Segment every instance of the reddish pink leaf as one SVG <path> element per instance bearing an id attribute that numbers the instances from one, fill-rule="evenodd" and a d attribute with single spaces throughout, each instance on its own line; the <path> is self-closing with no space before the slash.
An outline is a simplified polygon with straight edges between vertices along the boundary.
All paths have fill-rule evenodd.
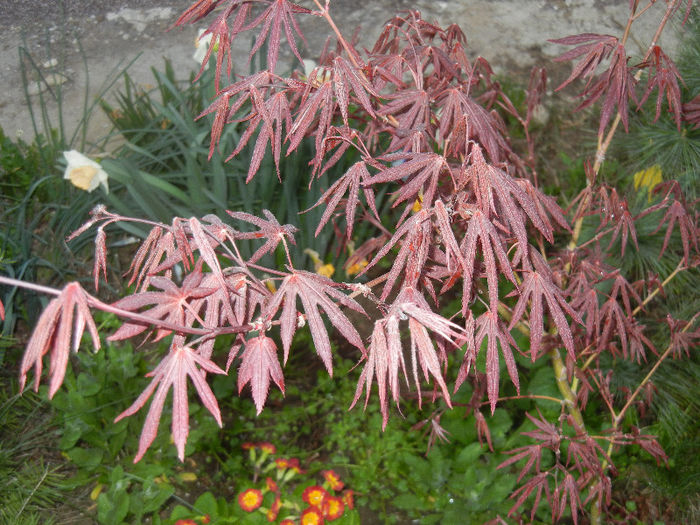
<path id="1" fill-rule="evenodd" d="M 42 369 L 42 358 L 50 349 L 50 370 L 49 397 L 52 398 L 62 383 L 64 378 L 70 349 L 77 351 L 86 325 L 91 335 L 95 350 L 100 350 L 100 339 L 88 305 L 89 296 L 76 281 L 67 285 L 56 299 L 51 300 L 40 316 L 25 350 L 20 369 L 20 391 L 25 388 L 27 372 L 34 366 L 34 390 L 38 390 Z"/>
<path id="2" fill-rule="evenodd" d="M 238 372 L 238 389 L 240 393 L 246 384 L 250 383 L 253 399 L 256 406 L 257 413 L 260 414 L 263 408 L 269 392 L 270 377 L 284 394 L 285 387 L 283 373 L 277 357 L 277 347 L 272 339 L 261 334 L 246 341 L 241 363 Z"/>
<path id="3" fill-rule="evenodd" d="M 182 338 L 176 337 L 171 345 L 169 353 L 148 376 L 154 378 L 149 385 L 128 409 L 121 413 L 114 421 L 117 422 L 125 417 L 132 415 L 142 408 L 155 390 L 155 395 L 148 411 L 139 442 L 139 446 L 134 463 L 140 460 L 156 437 L 160 419 L 166 396 L 172 386 L 173 392 L 172 433 L 180 461 L 184 461 L 184 451 L 189 429 L 189 414 L 186 379 L 189 375 L 203 404 L 211 412 L 220 427 L 222 423 L 216 398 L 205 380 L 204 371 L 217 374 L 226 374 L 215 363 L 202 357 L 192 349 L 182 345 Z"/>

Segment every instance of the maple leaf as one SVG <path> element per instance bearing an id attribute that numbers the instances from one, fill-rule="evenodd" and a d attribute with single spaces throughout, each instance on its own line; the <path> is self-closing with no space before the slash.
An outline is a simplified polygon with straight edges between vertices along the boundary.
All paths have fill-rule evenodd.
<path id="1" fill-rule="evenodd" d="M 235 236 L 239 239 L 250 239 L 267 238 L 266 242 L 252 255 L 248 261 L 250 263 L 255 263 L 267 253 L 273 252 L 281 241 L 282 243 L 286 237 L 291 244 L 295 245 L 294 234 L 298 229 L 292 225 L 281 225 L 269 210 L 264 209 L 263 213 L 268 220 L 265 220 L 245 212 L 235 212 L 227 210 L 227 213 L 233 218 L 247 222 L 259 227 L 259 230 L 255 232 L 238 232 Z"/>
<path id="2" fill-rule="evenodd" d="M 280 176 L 279 164 L 282 145 L 282 129 L 283 123 L 288 130 L 291 125 L 291 114 L 286 91 L 279 91 L 273 94 L 267 100 L 263 100 L 262 94 L 252 85 L 250 91 L 252 99 L 252 109 L 250 115 L 240 120 L 249 122 L 248 127 L 242 135 L 235 149 L 226 160 L 229 160 L 241 152 L 257 129 L 259 124 L 263 124 L 257 135 L 254 149 L 250 159 L 250 163 L 246 183 L 250 182 L 259 169 L 269 141 L 279 180 Z"/>
<path id="3" fill-rule="evenodd" d="M 285 388 L 283 373 L 277 357 L 277 348 L 273 340 L 262 333 L 246 341 L 241 363 L 238 372 L 238 389 L 240 393 L 246 384 L 250 383 L 253 398 L 258 416 L 261 412 L 269 392 L 270 377 L 275 382 L 284 395 Z"/>
<path id="4" fill-rule="evenodd" d="M 361 183 L 370 179 L 370 174 L 367 168 L 365 160 L 354 163 L 344 174 L 344 175 L 334 182 L 328 190 L 320 197 L 318 201 L 311 209 L 319 206 L 322 202 L 326 202 L 326 207 L 315 232 L 316 237 L 328 221 L 344 195 L 348 191 L 348 196 L 345 201 L 346 237 L 348 241 L 351 239 L 355 218 L 355 211 L 359 201 L 359 191 Z M 374 211 L 374 196 L 372 190 L 368 188 L 363 188 L 366 199 Z"/>
<path id="5" fill-rule="evenodd" d="M 400 226 L 390 240 L 386 242 L 372 260 L 363 270 L 360 275 L 367 271 L 386 255 L 399 240 L 404 237 L 399 252 L 389 273 L 380 299 L 385 301 L 405 265 L 404 282 L 405 286 L 413 286 L 417 283 L 427 259 L 432 237 L 432 233 L 430 217 L 430 212 L 423 208 Z"/>
<path id="6" fill-rule="evenodd" d="M 128 416 L 132 415 L 142 408 L 150 397 L 155 393 L 146 417 L 140 438 L 138 451 L 134 459 L 134 464 L 141 459 L 156 437 L 160 419 L 166 396 L 172 386 L 173 392 L 172 436 L 178 452 L 178 458 L 183 462 L 186 441 L 189 431 L 189 411 L 186 379 L 188 375 L 202 402 L 214 417 L 220 427 L 222 426 L 221 416 L 216 398 L 205 380 L 204 371 L 217 374 L 226 374 L 217 365 L 183 344 L 182 337 L 173 338 L 169 353 L 146 377 L 153 377 L 151 382 L 130 407 L 115 418 L 115 423 Z"/>
<path id="7" fill-rule="evenodd" d="M 251 2 L 244 0 L 230 0 L 229 3 L 209 26 L 200 37 L 211 35 L 211 42 L 202 61 L 201 67 L 195 79 L 199 79 L 206 68 L 213 51 L 217 48 L 216 61 L 215 90 L 219 92 L 219 85 L 224 57 L 227 59 L 227 76 L 231 75 L 232 61 L 231 52 L 232 44 L 236 37 L 241 31 L 251 8 Z M 200 19 L 211 11 L 207 6 L 202 6 L 198 13 L 185 13 L 176 21 L 176 25 L 183 24 L 193 18 Z M 237 16 L 229 29 L 228 20 L 235 11 Z"/>
<path id="8" fill-rule="evenodd" d="M 548 40 L 549 42 L 564 45 L 573 45 L 578 46 L 553 59 L 556 61 L 561 62 L 573 60 L 583 55 L 585 55 L 576 65 L 570 75 L 556 90 L 559 91 L 578 78 L 583 78 L 592 77 L 595 73 L 602 61 L 608 58 L 617 46 L 619 41 L 618 38 L 610 35 L 605 35 L 589 33 L 585 33 L 577 35 L 569 36 L 564 38 Z"/>
<path id="9" fill-rule="evenodd" d="M 690 249 L 691 244 L 697 253 L 698 249 L 698 231 L 695 220 L 685 207 L 681 201 L 675 199 L 667 209 L 657 228 L 653 233 L 659 232 L 664 223 L 668 223 L 661 252 L 659 254 L 660 258 L 667 248 L 676 222 L 680 231 L 684 255 L 683 260 L 686 265 L 690 263 Z"/>
<path id="10" fill-rule="evenodd" d="M 500 371 L 497 342 L 499 343 L 506 365 L 507 370 L 511 380 L 519 394 L 519 382 L 516 364 L 510 347 L 517 348 L 517 345 L 508 331 L 499 318 L 496 310 L 488 310 L 476 319 L 476 329 L 475 340 L 476 348 L 480 348 L 484 339 L 488 336 L 486 364 L 487 392 L 492 414 L 495 410 L 498 396 Z"/>
<path id="11" fill-rule="evenodd" d="M 423 129 L 431 129 L 430 125 L 433 114 L 430 106 L 431 98 L 428 92 L 421 88 L 412 90 L 408 89 L 403 89 L 387 97 L 389 101 L 383 105 L 377 112 L 383 116 L 390 116 L 397 120 L 397 133 L 392 134 L 392 139 L 387 151 L 394 151 L 401 147 L 401 132 L 405 133 L 418 128 Z M 414 78 L 423 78 L 418 77 L 414 73 Z"/>
<path id="12" fill-rule="evenodd" d="M 472 215 L 469 221 L 466 233 L 460 245 L 464 261 L 462 311 L 465 316 L 471 299 L 477 253 L 477 244 L 480 244 L 486 272 L 491 311 L 497 311 L 499 296 L 498 291 L 499 269 L 511 282 L 516 283 L 510 262 L 504 249 L 502 237 L 491 222 L 483 212 L 477 209 Z"/>
<path id="13" fill-rule="evenodd" d="M 392 207 L 398 206 L 401 202 L 408 201 L 413 202 L 419 196 L 419 192 L 423 189 L 423 205 L 427 207 L 432 206 L 440 177 L 444 173 L 450 174 L 451 170 L 446 158 L 441 155 L 433 153 L 388 154 L 381 159 L 391 162 L 400 161 L 402 162 L 380 172 L 363 182 L 363 186 L 367 186 L 400 180 L 404 181 L 401 187 L 395 194 L 397 198 Z"/>
<path id="14" fill-rule="evenodd" d="M 281 29 L 283 28 L 290 48 L 299 61 L 304 62 L 298 50 L 292 28 L 306 45 L 306 40 L 294 16 L 301 13 L 306 14 L 312 13 L 312 11 L 288 0 L 259 0 L 257 1 L 269 5 L 260 15 L 242 29 L 247 30 L 254 28 L 262 24 L 262 28 L 259 31 L 255 42 L 249 54 L 249 61 L 267 39 L 267 70 L 274 71 L 278 57 L 280 48 Z"/>
<path id="15" fill-rule="evenodd" d="M 214 121 L 212 125 L 209 153 L 208 158 L 211 159 L 215 149 L 218 145 L 225 125 L 233 121 L 236 114 L 243 105 L 253 100 L 253 91 L 262 90 L 270 90 L 279 83 L 280 78 L 268 71 L 261 71 L 231 85 L 219 92 L 215 101 L 211 104 L 196 117 L 197 120 L 211 113 L 215 113 Z M 233 96 L 237 98 L 231 103 Z"/>
<path id="16" fill-rule="evenodd" d="M 472 191 L 478 208 L 489 218 L 497 217 L 500 223 L 508 225 L 522 247 L 526 247 L 528 243 L 526 228 L 525 217 L 529 218 L 531 222 L 543 235 L 549 242 L 553 243 L 553 228 L 547 217 L 542 215 L 536 201 L 538 195 L 524 191 L 514 178 L 502 170 L 486 162 L 480 147 L 474 144 L 470 157 L 471 163 L 458 178 L 458 188 L 469 187 Z"/>
<path id="17" fill-rule="evenodd" d="M 369 400 L 373 380 L 376 375 L 380 407 L 383 419 L 383 428 L 385 428 L 388 421 L 388 405 L 386 397 L 387 387 L 392 394 L 395 404 L 399 404 L 399 397 L 398 374 L 400 368 L 407 378 L 398 325 L 400 321 L 396 315 L 389 315 L 375 322 L 368 351 L 368 358 L 359 378 L 355 395 L 350 407 L 353 408 L 360 397 L 364 386 L 365 392 L 365 409 Z"/>
<path id="18" fill-rule="evenodd" d="M 613 113 L 616 105 L 626 131 L 628 127 L 628 97 L 636 98 L 633 89 L 635 81 L 627 66 L 627 57 L 624 45 L 614 36 L 588 33 L 549 41 L 556 44 L 571 45 L 577 45 L 577 47 L 556 58 L 555 61 L 567 61 L 585 55 L 577 64 L 570 75 L 556 90 L 560 90 L 577 78 L 588 78 L 587 84 L 580 96 L 584 98 L 577 110 L 588 107 L 605 95 L 601 112 L 601 116 L 598 134 L 602 134 Z M 610 57 L 610 63 L 603 72 L 596 76 L 596 71 L 601 63 Z"/>
<path id="19" fill-rule="evenodd" d="M 58 296 L 50 301 L 39 318 L 26 348 L 20 367 L 20 391 L 24 389 L 29 368 L 34 368 L 34 391 L 38 390 L 43 364 L 43 356 L 50 351 L 49 388 L 49 398 L 52 398 L 62 383 L 65 375 L 70 349 L 77 352 L 86 325 L 90 334 L 96 351 L 100 349 L 100 341 L 96 326 L 89 309 L 88 302 L 90 297 L 76 281 L 65 286 Z"/>
<path id="20" fill-rule="evenodd" d="M 658 90 L 656 104 L 656 110 L 654 122 L 660 117 L 661 108 L 665 94 L 669 110 L 674 116 L 678 131 L 680 131 L 681 119 L 681 95 L 678 80 L 682 80 L 681 76 L 674 63 L 661 49 L 658 45 L 654 45 L 651 54 L 651 62 L 647 61 L 648 65 L 653 69 L 653 73 L 648 75 L 647 87 L 638 105 L 638 111 L 655 88 Z"/>
<path id="21" fill-rule="evenodd" d="M 147 291 L 130 295 L 113 303 L 112 306 L 127 311 L 136 311 L 148 305 L 154 306 L 140 313 L 155 320 L 163 320 L 174 325 L 191 327 L 199 314 L 191 308 L 190 301 L 204 297 L 213 293 L 217 288 L 199 286 L 202 280 L 201 263 L 197 269 L 186 276 L 181 287 L 168 278 L 160 276 L 151 276 L 150 285 L 163 291 Z M 138 322 L 126 322 L 107 340 L 116 341 L 133 337 L 149 329 L 146 324 Z M 160 328 L 156 336 L 155 341 L 159 340 L 171 333 L 172 330 Z"/>
<path id="22" fill-rule="evenodd" d="M 412 373 L 418 392 L 420 391 L 417 368 L 419 363 L 426 379 L 432 375 L 436 383 L 440 387 L 446 404 L 451 407 L 450 397 L 440 367 L 446 364 L 447 357 L 443 350 L 437 353 L 429 335 L 428 330 L 441 337 L 443 341 L 456 346 L 464 337 L 465 333 L 463 328 L 433 312 L 423 297 L 413 287 L 405 287 L 399 294 L 384 318 L 375 322 L 366 364 L 360 376 L 351 409 L 365 390 L 365 407 L 367 406 L 373 381 L 376 376 L 384 429 L 388 421 L 387 386 L 395 403 L 399 406 L 399 372 L 401 370 L 408 384 L 408 380 L 402 348 L 399 326 L 400 320 L 408 320 L 411 343 Z"/>
<path id="23" fill-rule="evenodd" d="M 494 115 L 488 111 L 460 88 L 451 86 L 443 91 L 438 97 L 436 102 L 439 116 L 439 135 L 448 146 L 448 152 L 456 156 L 467 153 L 469 143 L 473 141 L 481 145 L 487 152 L 492 162 L 497 163 L 503 161 L 506 156 L 513 154 Z"/>
<path id="24" fill-rule="evenodd" d="M 366 315 L 362 307 L 354 300 L 337 289 L 339 285 L 327 277 L 304 271 L 295 270 L 287 276 L 269 302 L 263 316 L 271 319 L 282 305 L 280 328 L 284 351 L 283 361 L 286 363 L 291 342 L 298 325 L 297 298 L 301 300 L 317 353 L 321 358 L 328 372 L 332 377 L 332 359 L 330 342 L 327 331 L 320 314 L 319 308 L 324 310 L 334 327 L 354 346 L 365 352 L 361 337 L 346 315 L 339 308 L 338 303 L 355 311 Z"/>
<path id="25" fill-rule="evenodd" d="M 568 321 L 565 316 L 564 312 L 568 313 L 574 321 L 583 324 L 577 312 L 565 301 L 562 291 L 555 285 L 548 274 L 530 270 L 526 275 L 522 283 L 518 301 L 513 310 L 509 331 L 513 328 L 523 316 L 529 300 L 530 302 L 529 315 L 531 359 L 534 363 L 538 353 L 544 331 L 543 304 L 543 297 L 546 302 L 548 309 L 560 336 L 571 358 L 575 360 L 575 353 L 574 342 Z"/>

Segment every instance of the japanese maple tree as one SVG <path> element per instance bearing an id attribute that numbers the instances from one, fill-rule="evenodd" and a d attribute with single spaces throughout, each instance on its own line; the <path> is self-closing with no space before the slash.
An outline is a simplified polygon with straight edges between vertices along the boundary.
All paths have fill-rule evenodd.
<path id="1" fill-rule="evenodd" d="M 210 152 L 216 150 L 224 127 L 235 124 L 246 128 L 231 156 L 239 155 L 250 141 L 253 151 L 247 177 L 285 178 L 278 161 L 310 137 L 315 149 L 308 171 L 310 184 L 320 184 L 325 190 L 316 205 L 325 209 L 316 231 L 336 226 L 341 242 L 351 241 L 358 220 L 377 226 L 377 235 L 355 249 L 370 261 L 354 282 L 340 282 L 298 268 L 289 252 L 297 227 L 280 224 L 269 210 L 260 210 L 261 216 L 230 210 L 229 217 L 174 218 L 171 225 L 118 216 L 99 205 L 79 234 L 96 225 L 95 287 L 106 268 L 105 226 L 118 221 L 137 221 L 152 227 L 129 269 L 134 292 L 108 305 L 73 282 L 60 291 L 22 283 L 55 296 L 42 314 L 20 367 L 22 387 L 32 367 L 37 388 L 45 354 L 49 354 L 50 397 L 63 380 L 71 349 L 76 351 L 86 326 L 97 350 L 101 344 L 90 309 L 115 313 L 125 321 L 109 340 L 171 338 L 169 351 L 149 375 L 153 378 L 139 398 L 116 419 L 130 416 L 150 402 L 135 462 L 145 454 L 156 434 L 168 392 L 172 389 L 172 433 L 181 460 L 188 432 L 188 382 L 220 425 L 219 405 L 207 383 L 211 374 L 236 374 L 239 392 L 250 386 L 257 411 L 262 411 L 272 382 L 284 393 L 284 371 L 294 334 L 308 325 L 316 352 L 330 375 L 334 372 L 330 327 L 356 349 L 360 369 L 354 404 L 363 397 L 366 405 L 376 385 L 384 422 L 406 392 L 438 401 L 430 418 L 434 435 L 445 438 L 438 417 L 453 405 L 451 397 L 466 381 L 475 387 L 468 409 L 475 412 L 480 440 L 493 446 L 482 404 L 494 411 L 499 402 L 500 363 L 504 361 L 509 379 L 519 393 L 518 354 L 530 360 L 548 360 L 560 392 L 561 416 L 550 422 L 541 414 L 526 414 L 536 429 L 525 434 L 534 444 L 515 450 L 501 468 L 521 468 L 511 516 L 533 520 L 541 501 L 547 501 L 555 522 L 570 511 L 574 524 L 586 510 L 597 524 L 610 502 L 614 450 L 635 443 L 663 462 L 665 455 L 654 439 L 623 421 L 664 360 L 694 351 L 700 334 L 696 318 L 656 320 L 650 305 L 676 275 L 696 267 L 699 260 L 697 214 L 672 180 L 656 187 L 657 199 L 635 214 L 623 195 L 603 181 L 599 171 L 619 124 L 628 127 L 630 109 L 655 96 L 657 119 L 665 104 L 679 127 L 684 118 L 698 125 L 697 103 L 681 104 L 678 70 L 657 42 L 673 13 L 692 2 L 630 0 L 630 16 L 623 36 L 588 34 L 560 38 L 552 42 L 573 47 L 558 59 L 578 61 L 559 90 L 584 80 L 581 109 L 601 102 L 597 150 L 587 170 L 587 185 L 568 210 L 540 188 L 536 168 L 537 149 L 529 126 L 547 85 L 544 69 L 533 70 L 523 115 L 508 98 L 484 58 L 469 59 L 464 33 L 454 24 L 445 29 L 422 19 L 418 11 L 402 12 L 387 22 L 373 47 L 365 50 L 344 37 L 333 21 L 331 3 L 314 0 L 303 7 L 287 0 L 198 0 L 177 19 L 176 26 L 208 19 L 213 42 L 204 61 L 216 61 L 217 97 L 202 114 L 214 114 Z M 637 243 L 636 223 L 653 213 L 665 238 L 658 257 L 675 257 L 675 271 L 640 283 L 613 266 L 614 258 Z M 311 73 L 303 74 L 298 40 L 305 42 L 298 17 L 323 17 L 335 35 L 337 46 L 327 45 Z M 639 387 L 623 397 L 614 392 L 599 360 L 605 356 L 656 363 Z M 631 60 L 626 47 L 633 22 L 656 7 L 666 11 L 642 61 Z M 250 55 L 266 49 L 266 70 L 230 79 L 231 47 L 249 31 L 256 35 Z M 608 407 L 610 427 L 604 436 L 589 433 L 582 410 L 593 395 Z M 514 117 L 526 133 L 528 154 L 521 158 L 508 135 L 504 117 Z M 641 320 L 668 324 L 670 335 L 666 348 L 654 347 Z M 339 179 L 329 180 L 329 168 L 351 150 L 360 156 Z M 395 213 L 380 217 L 374 198 L 388 188 Z M 298 62 L 286 77 L 280 53 L 284 41 Z M 262 266 L 265 254 L 284 251 L 285 269 Z M 214 340 L 224 334 L 235 339 L 225 356 L 214 355 Z M 277 169 L 273 175 L 259 171 L 268 145 Z M 261 241 L 249 259 L 240 256 L 238 242 Z M 373 319 L 356 299 L 361 294 L 374 303 L 379 313 Z M 516 330 L 529 336 L 530 346 L 521 349 L 510 332 Z M 356 318 L 373 326 L 369 340 L 362 340 Z M 442 297 L 459 297 L 459 308 L 446 312 Z M 582 238 L 583 221 L 598 225 L 594 235 Z M 545 450 L 554 452 L 554 464 L 541 461 Z M 458 371 L 449 366 L 449 356 L 457 355 Z M 485 353 L 485 369 L 476 367 L 480 353 Z M 670 238 L 680 235 L 680 251 Z M 0 276 L 0 283 L 19 284 Z"/>

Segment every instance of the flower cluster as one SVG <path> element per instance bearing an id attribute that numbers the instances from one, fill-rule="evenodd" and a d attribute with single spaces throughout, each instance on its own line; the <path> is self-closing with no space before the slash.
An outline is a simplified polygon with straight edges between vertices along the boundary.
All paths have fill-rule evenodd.
<path id="1" fill-rule="evenodd" d="M 297 458 L 276 457 L 276 448 L 271 443 L 244 443 L 242 447 L 249 452 L 249 457 L 253 465 L 253 483 L 260 487 L 247 487 L 239 493 L 237 499 L 239 507 L 246 512 L 258 511 L 264 514 L 268 522 L 275 522 L 283 514 L 280 525 L 298 524 L 305 525 L 317 525 L 336 520 L 344 515 L 346 510 L 354 510 L 353 491 L 345 488 L 345 484 L 334 470 L 322 470 L 321 474 L 324 480 L 322 484 L 310 484 L 303 489 L 300 502 L 296 487 L 305 485 L 303 481 L 292 485 L 291 481 L 295 476 L 306 474 Z M 258 482 L 264 475 L 264 483 Z"/>

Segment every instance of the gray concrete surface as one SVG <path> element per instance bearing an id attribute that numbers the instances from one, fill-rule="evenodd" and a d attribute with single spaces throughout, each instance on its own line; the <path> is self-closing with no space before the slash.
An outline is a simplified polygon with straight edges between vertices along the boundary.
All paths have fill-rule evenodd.
<path id="1" fill-rule="evenodd" d="M 51 78 L 62 85 L 69 129 L 75 127 L 84 98 L 86 81 L 78 42 L 82 45 L 89 72 L 89 99 L 93 98 L 118 63 L 127 63 L 140 54 L 128 71 L 135 79 L 146 86 L 152 83 L 151 66 L 162 67 L 164 57 L 172 60 L 181 77 L 187 78 L 196 65 L 192 58 L 197 27 L 178 28 L 167 31 L 177 17 L 190 4 L 187 0 L 0 0 L 0 124 L 8 135 L 20 134 L 29 140 L 33 134 L 27 105 L 21 86 L 18 47 L 24 47 L 35 63 L 47 65 L 42 71 L 44 75 L 60 74 Z M 537 62 L 552 67 L 551 59 L 563 50 L 545 40 L 583 32 L 621 34 L 627 15 L 629 0 L 331 0 L 331 13 L 343 31 L 350 33 L 357 26 L 362 26 L 361 41 L 369 47 L 379 33 L 383 23 L 397 11 L 411 8 L 420 10 L 426 19 L 444 24 L 457 22 L 466 33 L 472 54 L 485 56 L 498 71 L 524 72 Z M 305 55 L 312 58 L 322 46 L 328 31 L 324 21 L 315 17 L 303 17 L 302 26 L 309 41 Z M 666 2 L 658 2 L 651 14 L 642 19 L 632 41 L 645 46 L 649 31 L 660 17 Z M 108 120 L 98 112 L 91 123 L 90 136 L 96 137 L 109 131 Z M 663 41 L 674 51 L 675 39 L 672 35 Z M 241 48 L 236 54 L 242 62 L 247 53 Z M 58 66 L 50 67 L 51 58 L 57 58 Z M 312 5 L 311 0 L 299 0 L 302 5 Z"/>

